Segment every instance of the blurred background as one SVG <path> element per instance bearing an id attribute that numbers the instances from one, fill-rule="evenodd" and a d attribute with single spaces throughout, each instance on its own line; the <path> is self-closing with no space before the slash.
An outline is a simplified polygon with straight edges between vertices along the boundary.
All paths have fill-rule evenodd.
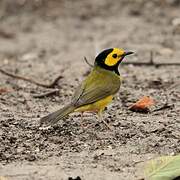
<path id="1" fill-rule="evenodd" d="M 70 72 L 78 66 L 80 70 L 74 73 L 82 73 L 81 69 L 84 69 L 83 57 L 86 56 L 92 64 L 95 57 L 102 49 L 112 47 L 118 47 L 135 51 L 137 55 L 131 58 L 140 61 L 146 61 L 150 57 L 150 51 L 156 52 L 156 60 L 161 61 L 179 60 L 180 52 L 180 17 L 179 13 L 180 5 L 180 0 L 154 0 L 150 1 L 142 0 L 93 0 L 89 1 L 77 0 L 11 0 L 0 0 L 0 65 L 4 68 L 9 68 L 9 61 L 11 65 L 23 74 L 28 74 L 35 77 L 43 75 L 45 79 L 52 75 L 52 70 L 56 73 L 61 69 L 68 68 Z"/>
<path id="2" fill-rule="evenodd" d="M 0 0 L 0 66 L 19 73 L 23 75 L 28 75 L 34 78 L 39 77 L 45 79 L 50 79 L 62 70 L 66 69 L 65 76 L 67 82 L 71 83 L 72 75 L 81 76 L 86 66 L 83 60 L 84 55 L 93 64 L 94 58 L 103 48 L 118 47 L 135 51 L 136 55 L 129 59 L 136 61 L 149 61 L 151 51 L 154 53 L 156 61 L 162 61 L 166 62 L 173 61 L 179 61 L 180 53 L 180 17 L 179 13 L 180 7 L 180 0 L 154 0 L 150 1 L 142 0 L 93 0 L 89 1 L 77 0 L 10 0 Z"/>
<path id="3" fill-rule="evenodd" d="M 142 0 L 93 0 L 89 1 L 77 0 L 26 0 L 0 0 L 0 50 L 1 66 L 3 58 L 14 59 L 18 58 L 18 61 L 28 61 L 29 58 L 33 60 L 35 59 L 39 61 L 39 65 L 32 68 L 38 68 L 43 65 L 41 63 L 46 62 L 50 69 L 54 67 L 54 63 L 60 64 L 65 59 L 73 65 L 73 61 L 77 61 L 82 64 L 81 60 L 84 55 L 92 59 L 101 50 L 108 47 L 119 47 L 136 51 L 139 55 L 138 59 L 143 60 L 148 58 L 150 50 L 156 51 L 159 60 L 174 56 L 174 52 L 180 57 L 180 51 L 175 51 L 180 48 L 179 38 L 180 30 L 180 17 L 179 13 L 180 7 L 180 0 L 154 0 L 150 1 Z"/>
<path id="4" fill-rule="evenodd" d="M 67 173 L 76 171 L 76 175 L 81 175 L 89 180 L 91 175 L 95 177 L 101 176 L 100 171 L 103 177 L 91 179 L 111 179 L 109 175 L 116 175 L 118 179 L 135 179 L 136 167 L 137 162 L 143 162 L 153 156 L 158 156 L 166 154 L 176 154 L 180 152 L 179 139 L 179 111 L 178 107 L 179 99 L 179 90 L 176 86 L 179 82 L 180 74 L 178 65 L 157 67 L 153 65 L 141 66 L 128 65 L 120 66 L 120 72 L 124 78 L 122 87 L 115 100 L 105 113 L 106 120 L 113 126 L 114 131 L 110 131 L 96 121 L 96 117 L 90 114 L 85 117 L 83 122 L 89 127 L 83 130 L 79 114 L 73 115 L 61 122 L 52 130 L 43 132 L 38 129 L 39 118 L 61 107 L 70 100 L 75 88 L 89 72 L 90 68 L 84 61 L 85 56 L 92 65 L 96 54 L 106 48 L 117 47 L 136 52 L 136 54 L 126 58 L 123 63 L 130 62 L 148 62 L 152 60 L 156 63 L 178 63 L 180 59 L 180 0 L 47 0 L 0 0 L 0 128 L 0 161 L 6 164 L 12 164 L 4 169 L 2 175 L 15 175 L 27 171 L 26 176 L 14 176 L 14 180 L 27 179 L 59 179 L 63 171 L 67 178 Z M 166 103 L 170 106 L 164 110 L 143 114 L 132 112 L 127 108 L 143 96 L 151 96 L 155 101 L 155 108 L 160 107 Z M 55 88 L 59 88 L 59 93 L 49 97 L 38 98 L 34 96 L 51 90 L 32 83 L 7 76 L 2 70 L 33 79 L 46 85 L 60 75 L 61 78 Z M 36 162 L 30 167 L 28 162 Z M 50 173 L 49 164 L 51 164 L 52 171 Z M 19 166 L 23 159 L 24 164 Z M 53 155 L 54 159 L 49 160 Z M 15 161 L 17 164 L 10 163 Z"/>

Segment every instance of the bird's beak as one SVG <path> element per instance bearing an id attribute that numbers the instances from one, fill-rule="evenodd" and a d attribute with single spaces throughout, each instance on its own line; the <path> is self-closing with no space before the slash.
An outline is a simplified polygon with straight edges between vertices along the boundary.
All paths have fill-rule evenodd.
<path id="1" fill-rule="evenodd" d="M 125 56 L 133 54 L 135 52 L 130 51 L 124 52 L 123 56 L 122 54 L 121 57 L 121 58 L 119 62 L 121 63 Z"/>
<path id="2" fill-rule="evenodd" d="M 124 58 L 125 56 L 133 54 L 135 52 L 129 51 L 128 51 L 123 54 Z"/>

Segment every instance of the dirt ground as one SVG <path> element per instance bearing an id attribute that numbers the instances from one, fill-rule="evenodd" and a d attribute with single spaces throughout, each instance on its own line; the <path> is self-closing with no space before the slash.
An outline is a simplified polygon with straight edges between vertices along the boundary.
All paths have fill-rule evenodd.
<path id="1" fill-rule="evenodd" d="M 56 88 L 60 88 L 59 94 L 53 96 L 35 99 L 34 95 L 50 91 L 50 89 L 41 87 L 34 84 L 12 78 L 0 73 L 0 88 L 7 88 L 9 92 L 0 94 L 0 176 L 5 176 L 9 180 L 61 180 L 75 179 L 88 180 L 137 180 L 143 177 L 144 162 L 152 158 L 163 155 L 176 154 L 180 153 L 180 100 L 179 91 L 180 71 L 179 66 L 145 66 L 123 65 L 119 69 L 124 80 L 121 89 L 114 101 L 107 109 L 104 114 L 104 118 L 113 127 L 113 131 L 108 130 L 104 124 L 98 122 L 96 115 L 86 114 L 82 123 L 78 113 L 71 115 L 57 124 L 54 128 L 43 131 L 38 129 L 39 118 L 61 107 L 69 101 L 75 88 L 87 74 L 91 68 L 83 61 L 84 55 L 92 64 L 97 53 L 106 48 L 117 47 L 135 51 L 136 55 L 126 58 L 125 62 L 150 62 L 150 52 L 153 52 L 153 59 L 155 63 L 174 63 L 180 61 L 180 2 L 176 0 L 172 1 L 118 0 L 93 0 L 89 1 L 75 0 L 55 0 L 51 1 L 39 0 L 30 1 L 24 0 L 0 0 L 0 68 L 33 79 L 39 82 L 47 84 L 59 75 L 63 75 Z M 151 108 L 151 112 L 144 114 L 131 111 L 127 108 L 143 96 L 150 96 L 154 99 L 156 104 Z M 159 111 L 153 111 L 168 101 L 170 107 Z"/>

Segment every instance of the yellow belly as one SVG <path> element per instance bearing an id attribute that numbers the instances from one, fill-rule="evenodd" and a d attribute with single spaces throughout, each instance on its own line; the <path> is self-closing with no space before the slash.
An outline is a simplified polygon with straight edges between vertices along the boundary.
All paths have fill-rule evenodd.
<path id="1" fill-rule="evenodd" d="M 109 96 L 103 99 L 91 104 L 80 107 L 75 110 L 75 112 L 83 112 L 87 111 L 94 112 L 98 112 L 103 111 L 106 106 L 112 101 L 113 97 L 112 95 L 110 96 Z"/>

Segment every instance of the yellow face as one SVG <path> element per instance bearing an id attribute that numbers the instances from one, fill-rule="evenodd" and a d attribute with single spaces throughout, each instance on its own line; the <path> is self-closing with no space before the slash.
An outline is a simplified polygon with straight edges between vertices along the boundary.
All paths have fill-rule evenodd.
<path id="1" fill-rule="evenodd" d="M 106 49 L 99 54 L 95 59 L 95 66 L 98 66 L 102 68 L 107 70 L 112 71 L 119 75 L 118 67 L 121 62 L 124 58 L 125 57 L 128 55 L 133 54 L 133 52 L 131 51 L 124 51 L 123 49 L 115 48 L 108 48 L 110 49 Z"/>
<path id="2" fill-rule="evenodd" d="M 113 51 L 107 55 L 106 60 L 105 58 L 104 64 L 108 66 L 114 66 L 120 62 L 118 61 L 121 61 L 125 54 L 125 51 L 122 49 L 117 48 L 113 48 Z"/>

